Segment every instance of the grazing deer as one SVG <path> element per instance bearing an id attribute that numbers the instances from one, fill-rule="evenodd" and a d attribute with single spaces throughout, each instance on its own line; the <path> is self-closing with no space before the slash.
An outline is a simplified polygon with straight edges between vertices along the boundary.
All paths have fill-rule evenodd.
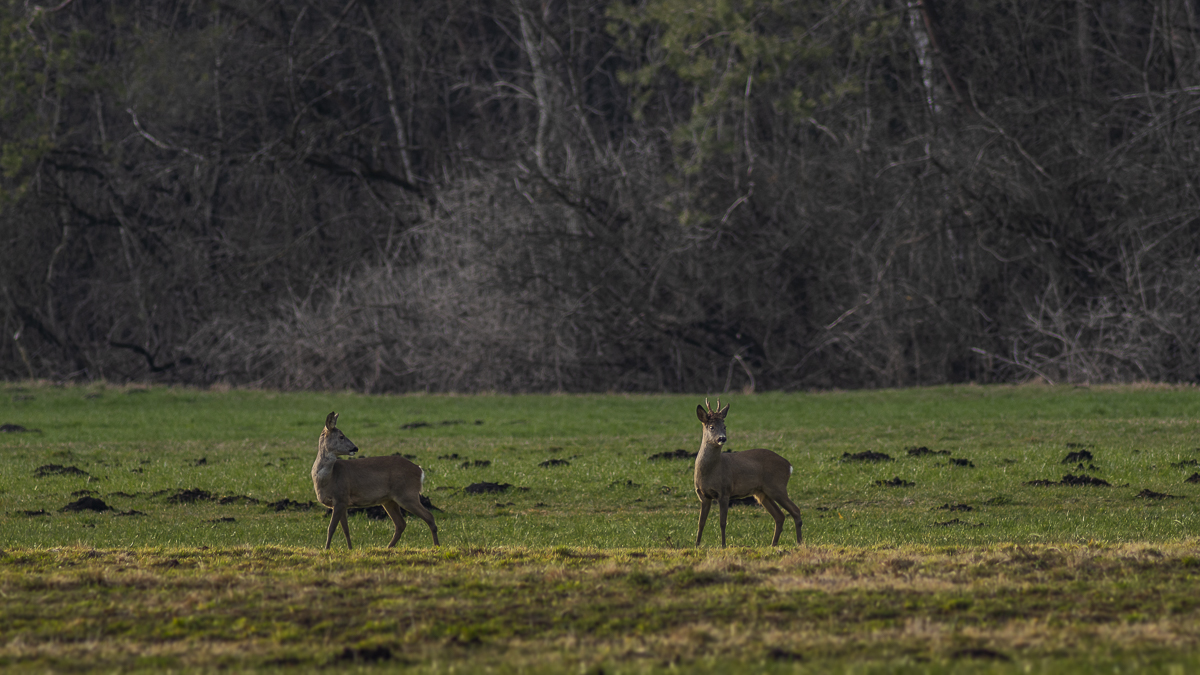
<path id="1" fill-rule="evenodd" d="M 718 501 L 722 548 L 726 547 L 726 523 L 730 499 L 753 495 L 774 519 L 775 525 L 772 546 L 777 545 L 783 529 L 784 517 L 780 504 L 795 520 L 797 544 L 802 544 L 802 523 L 800 510 L 789 498 L 787 487 L 792 471 L 790 463 L 778 454 L 767 449 L 751 449 L 740 452 L 722 453 L 722 447 L 726 441 L 725 419 L 729 406 L 721 407 L 718 399 L 718 411 L 712 411 L 706 398 L 704 407 L 697 405 L 697 415 L 703 426 L 702 444 L 696 459 L 694 478 L 695 490 L 702 504 L 695 546 L 700 547 L 702 535 L 713 499 Z"/>
<path id="2" fill-rule="evenodd" d="M 311 473 L 317 497 L 321 504 L 332 509 L 332 518 L 328 528 L 325 549 L 329 549 L 339 522 L 345 534 L 348 548 L 352 548 L 347 519 L 348 508 L 382 505 L 394 523 L 395 531 L 388 548 L 395 546 L 406 526 L 405 512 L 416 515 L 429 525 L 435 547 L 439 544 L 436 525 L 432 515 L 419 501 L 425 473 L 420 467 L 400 456 L 383 456 L 364 458 L 351 461 L 338 459 L 339 454 L 353 456 L 359 449 L 336 426 L 338 413 L 330 412 L 318 442 L 318 454 Z"/>

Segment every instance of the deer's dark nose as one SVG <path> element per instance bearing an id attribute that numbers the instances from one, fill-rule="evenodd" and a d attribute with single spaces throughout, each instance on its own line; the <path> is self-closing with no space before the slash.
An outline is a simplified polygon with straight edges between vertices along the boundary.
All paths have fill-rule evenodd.
<path id="1" fill-rule="evenodd" d="M 724 434 L 717 436 L 716 440 L 718 444 L 724 444 L 726 441 L 726 436 Z"/>

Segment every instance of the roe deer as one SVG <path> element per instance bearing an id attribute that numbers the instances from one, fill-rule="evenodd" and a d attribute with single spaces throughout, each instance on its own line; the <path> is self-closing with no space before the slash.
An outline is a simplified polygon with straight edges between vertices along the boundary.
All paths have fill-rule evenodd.
<path id="1" fill-rule="evenodd" d="M 338 414 L 332 411 L 328 416 L 318 442 L 318 454 L 311 473 L 318 501 L 332 510 L 332 518 L 328 528 L 325 549 L 329 549 L 339 522 L 345 534 L 348 548 L 352 548 L 347 519 L 348 508 L 382 505 L 394 523 L 396 529 L 388 548 L 395 546 L 406 526 L 405 512 L 416 515 L 427 523 L 431 531 L 434 545 L 439 545 L 436 525 L 433 516 L 419 501 L 425 473 L 419 466 L 400 456 L 383 456 L 364 458 L 351 461 L 338 459 L 338 455 L 354 455 L 358 449 L 336 426 Z"/>
<path id="2" fill-rule="evenodd" d="M 721 407 L 718 399 L 718 411 L 712 411 L 706 398 L 704 407 L 697 406 L 697 415 L 703 427 L 701 448 L 696 458 L 694 483 L 701 505 L 696 543 L 699 548 L 712 500 L 718 500 L 722 548 L 726 547 L 726 522 L 730 499 L 753 495 L 774 519 L 775 525 L 772 546 L 778 545 L 785 519 L 780 504 L 795 520 L 797 544 L 802 544 L 802 523 L 800 510 L 789 498 L 787 487 L 792 471 L 790 463 L 778 454 L 767 449 L 751 449 L 740 452 L 722 453 L 722 447 L 726 441 L 725 419 L 729 406 Z"/>

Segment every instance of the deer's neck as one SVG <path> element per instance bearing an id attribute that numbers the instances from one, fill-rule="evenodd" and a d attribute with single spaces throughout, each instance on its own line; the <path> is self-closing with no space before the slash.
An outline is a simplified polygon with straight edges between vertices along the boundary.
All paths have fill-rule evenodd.
<path id="1" fill-rule="evenodd" d="M 696 462 L 696 475 L 708 474 L 720 467 L 722 450 L 719 444 L 702 441 L 701 447 L 697 455 Z"/>
<path id="2" fill-rule="evenodd" d="M 332 475 L 333 468 L 337 461 L 336 453 L 328 450 L 324 443 L 318 445 L 318 454 L 312 469 L 312 475 L 314 482 L 321 483 L 328 481 Z"/>

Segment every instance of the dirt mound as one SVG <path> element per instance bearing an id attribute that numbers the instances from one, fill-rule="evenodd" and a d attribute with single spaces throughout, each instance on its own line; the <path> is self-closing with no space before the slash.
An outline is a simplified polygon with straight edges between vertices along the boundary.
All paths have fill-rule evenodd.
<path id="1" fill-rule="evenodd" d="M 1200 483 L 1200 473 L 1194 473 L 1188 478 L 1184 482 L 1193 484 Z"/>
<path id="2" fill-rule="evenodd" d="M 940 451 L 934 451 L 924 446 L 914 446 L 906 449 L 907 456 L 917 457 L 934 455 L 932 456 L 947 456 L 951 454 L 951 452 L 946 450 Z"/>
<path id="3" fill-rule="evenodd" d="M 857 453 L 844 453 L 839 460 L 843 462 L 856 461 L 874 462 L 887 461 L 894 461 L 892 457 L 884 453 L 869 451 L 865 451 Z"/>
<path id="4" fill-rule="evenodd" d="M 1107 481 L 1082 474 L 1078 476 L 1071 474 L 1067 474 L 1063 476 L 1062 480 L 1057 482 L 1044 479 L 1035 480 L 1026 482 L 1025 485 L 1032 486 L 1056 486 L 1060 485 L 1067 486 L 1112 486 Z"/>
<path id="5" fill-rule="evenodd" d="M 39 466 L 35 471 L 34 476 L 38 478 L 53 475 L 69 475 L 90 476 L 87 472 L 81 470 L 74 466 L 65 466 L 53 464 Z"/>
<path id="6" fill-rule="evenodd" d="M 219 504 L 224 505 L 235 503 L 241 503 L 251 505 L 259 504 L 260 500 L 244 495 L 232 495 L 220 497 L 217 501 Z"/>
<path id="7" fill-rule="evenodd" d="M 969 460 L 961 458 L 950 458 L 949 461 L 950 465 L 956 466 L 960 466 L 970 468 L 974 468 L 975 465 Z"/>
<path id="8" fill-rule="evenodd" d="M 872 483 L 876 486 L 887 487 L 911 487 L 915 486 L 915 483 L 902 479 L 897 476 L 889 480 L 877 480 Z"/>
<path id="9" fill-rule="evenodd" d="M 1094 460 L 1093 454 L 1087 450 L 1069 452 L 1060 463 L 1067 464 L 1086 462 L 1090 462 Z"/>
<path id="10" fill-rule="evenodd" d="M 477 460 L 471 461 L 469 460 L 462 463 L 459 468 L 485 468 L 491 465 L 491 460 Z"/>
<path id="11" fill-rule="evenodd" d="M 1008 662 L 1012 660 L 1009 656 L 991 649 L 975 647 L 976 648 L 966 648 L 957 650 L 950 655 L 955 659 L 968 659 L 991 660 Z"/>
<path id="12" fill-rule="evenodd" d="M 680 459 L 684 460 L 696 458 L 697 453 L 688 452 L 687 450 L 680 448 L 673 451 L 663 452 L 651 455 L 647 458 L 652 461 L 657 460 L 671 460 Z"/>
<path id="13" fill-rule="evenodd" d="M 0 433 L 42 433 L 40 429 L 28 429 L 20 425 L 7 423 L 0 425 Z"/>
<path id="14" fill-rule="evenodd" d="M 74 512 L 89 511 L 100 512 L 112 510 L 105 502 L 97 498 L 89 496 L 84 496 L 60 509 L 65 512 Z"/>
<path id="15" fill-rule="evenodd" d="M 1151 500 L 1174 499 L 1183 498 L 1180 496 L 1156 492 L 1148 489 L 1144 489 L 1135 497 Z"/>
<path id="16" fill-rule="evenodd" d="M 481 482 L 469 485 L 463 490 L 468 494 L 480 494 L 504 492 L 513 486 L 506 483 L 502 484 L 491 482 Z"/>
<path id="17" fill-rule="evenodd" d="M 197 488 L 193 488 L 178 491 L 167 498 L 167 503 L 177 504 L 194 503 L 200 501 L 212 501 L 215 497 L 211 493 Z"/>
<path id="18" fill-rule="evenodd" d="M 285 499 L 269 503 L 266 505 L 277 512 L 292 510 L 310 510 L 316 506 L 316 503 L 311 501 L 307 502 L 299 502 L 289 499 Z"/>
<path id="19" fill-rule="evenodd" d="M 370 663 L 393 660 L 393 655 L 392 650 L 386 646 L 355 648 L 347 647 L 333 660 L 337 662 Z"/>
<path id="20" fill-rule="evenodd" d="M 947 503 L 933 510 L 944 510 L 954 512 L 968 512 L 973 511 L 974 508 L 964 503 L 953 504 Z"/>
<path id="21" fill-rule="evenodd" d="M 26 510 L 18 511 L 19 514 L 29 517 L 33 517 L 45 515 L 49 515 L 51 514 L 43 509 L 37 510 Z"/>
<path id="22" fill-rule="evenodd" d="M 947 521 L 935 523 L 936 526 L 941 527 L 963 526 L 970 527 L 981 527 L 981 524 L 977 523 L 973 523 L 955 518 L 954 519 Z"/>
<path id="23" fill-rule="evenodd" d="M 570 462 L 566 460 L 560 459 L 549 459 L 538 464 L 539 467 L 547 468 L 551 467 L 562 466 L 569 466 Z"/>
<path id="24" fill-rule="evenodd" d="M 431 426 L 428 422 L 422 421 L 416 421 L 418 422 L 413 422 L 402 425 L 399 428 L 403 430 L 422 428 Z"/>

